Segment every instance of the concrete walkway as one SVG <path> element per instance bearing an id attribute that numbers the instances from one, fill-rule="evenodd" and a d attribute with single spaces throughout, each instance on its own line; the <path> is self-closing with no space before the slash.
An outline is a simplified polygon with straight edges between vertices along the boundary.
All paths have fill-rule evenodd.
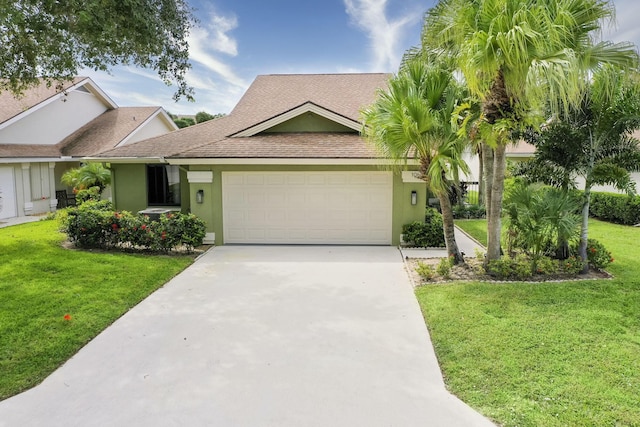
<path id="1" fill-rule="evenodd" d="M 462 230 L 456 226 L 455 229 L 455 239 L 461 252 L 463 252 L 465 257 L 475 257 L 475 251 L 478 250 L 482 252 L 486 252 L 486 248 Z M 447 257 L 447 253 L 446 249 L 434 248 L 401 248 L 401 250 L 403 257 L 412 258 L 440 258 Z"/>
<path id="2" fill-rule="evenodd" d="M 43 215 L 38 215 L 36 216 L 29 216 L 15 217 L 3 219 L 0 219 L 0 228 L 2 228 L 10 226 L 17 225 L 25 223 L 38 221 L 46 217 Z"/>
<path id="3" fill-rule="evenodd" d="M 446 391 L 432 345 L 398 250 L 392 247 L 228 246 L 213 248 L 175 278 L 114 323 L 41 384 L 28 392 L 0 402 L 0 426 L 281 426 L 355 426 L 489 426 L 493 424 Z"/>

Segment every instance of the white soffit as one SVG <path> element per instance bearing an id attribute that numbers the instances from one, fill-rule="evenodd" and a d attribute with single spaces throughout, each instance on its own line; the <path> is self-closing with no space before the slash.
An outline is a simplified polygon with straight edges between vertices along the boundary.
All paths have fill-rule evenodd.
<path id="1" fill-rule="evenodd" d="M 304 114 L 310 112 L 350 128 L 356 131 L 360 131 L 361 127 L 360 123 L 310 102 L 305 103 L 286 112 L 246 129 L 235 134 L 232 136 L 239 137 L 247 137 L 255 135 L 277 125 L 281 124 L 287 121 Z"/>

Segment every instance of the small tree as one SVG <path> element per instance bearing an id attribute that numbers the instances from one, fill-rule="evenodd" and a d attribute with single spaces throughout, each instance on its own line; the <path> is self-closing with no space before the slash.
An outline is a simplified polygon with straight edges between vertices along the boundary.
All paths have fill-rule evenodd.
<path id="1" fill-rule="evenodd" d="M 524 165 L 518 173 L 526 176 L 531 181 L 541 181 L 567 190 L 576 186 L 575 177 L 584 178 L 582 209 L 582 221 L 579 253 L 584 265 L 584 272 L 587 271 L 588 220 L 591 190 L 594 185 L 611 185 L 620 190 L 632 194 L 636 190 L 629 173 L 640 170 L 640 143 L 630 135 L 640 126 L 640 86 L 635 77 L 613 67 L 604 67 L 593 75 L 592 84 L 585 94 L 581 105 L 566 114 L 562 114 L 539 133 L 529 134 L 528 139 L 538 148 L 534 159 L 529 165 Z"/>
<path id="2" fill-rule="evenodd" d="M 453 210 L 449 197 L 450 182 L 448 178 L 457 179 L 459 171 L 467 173 L 469 169 L 461 156 L 466 142 L 458 136 L 452 124 L 452 115 L 464 93 L 463 88 L 458 85 L 451 72 L 444 62 L 430 61 L 421 57 L 414 57 L 407 60 L 402 66 L 398 74 L 389 81 L 388 90 L 379 93 L 375 103 L 363 111 L 363 133 L 380 153 L 398 164 L 403 165 L 409 160 L 416 160 L 419 164 L 419 175 L 439 199 L 443 220 L 443 230 L 448 254 L 456 264 L 464 261 L 455 239 Z"/>
<path id="3" fill-rule="evenodd" d="M 111 173 L 109 169 L 105 167 L 100 163 L 88 163 L 78 168 L 74 168 L 67 171 L 62 175 L 61 179 L 62 183 L 73 188 L 75 192 L 97 188 L 97 195 L 100 196 L 111 180 Z"/>

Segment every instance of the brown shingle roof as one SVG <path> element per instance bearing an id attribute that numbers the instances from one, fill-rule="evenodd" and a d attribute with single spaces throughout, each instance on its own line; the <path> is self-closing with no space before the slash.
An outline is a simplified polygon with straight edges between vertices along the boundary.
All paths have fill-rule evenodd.
<path id="1" fill-rule="evenodd" d="M 374 101 L 378 89 L 385 88 L 390 74 L 338 74 L 272 75 L 258 76 L 229 115 L 194 126 L 101 153 L 99 157 L 184 157 L 200 158 L 221 157 L 288 158 L 305 157 L 361 157 L 366 158 L 375 157 L 358 135 L 326 134 L 294 134 L 260 135 L 243 138 L 228 138 L 236 133 L 289 111 L 293 108 L 309 102 L 355 121 L 360 121 L 360 110 Z"/>
<path id="2" fill-rule="evenodd" d="M 258 76 L 230 114 L 242 117 L 239 127 L 248 127 L 281 114 L 299 105 L 310 102 L 341 115 L 356 121 L 360 121 L 360 110 L 374 101 L 377 89 L 385 87 L 390 75 L 381 73 L 373 74 L 346 74 L 270 75 Z"/>
<path id="3" fill-rule="evenodd" d="M 216 143 L 206 145 L 181 153 L 176 157 L 193 158 L 375 158 L 376 154 L 364 141 L 358 134 L 346 133 L 287 133 L 283 134 L 265 134 L 257 136 L 237 138 L 227 138 Z"/>
<path id="4" fill-rule="evenodd" d="M 0 144 L 0 158 L 51 158 L 60 157 L 60 150 L 54 145 L 16 144 Z"/>
<path id="5" fill-rule="evenodd" d="M 61 92 L 55 85 L 48 86 L 44 81 L 43 83 L 24 92 L 21 97 L 16 97 L 12 92 L 8 91 L 0 92 L 0 124 L 35 106 Z M 88 78 L 86 77 L 77 77 L 72 81 L 62 83 L 62 89 L 65 90 L 74 85 Z"/>
<path id="6" fill-rule="evenodd" d="M 58 144 L 62 155 L 78 157 L 83 156 L 91 156 L 114 148 L 155 113 L 161 108 L 159 107 L 121 107 L 117 109 L 107 111 L 96 118 L 66 138 Z"/>

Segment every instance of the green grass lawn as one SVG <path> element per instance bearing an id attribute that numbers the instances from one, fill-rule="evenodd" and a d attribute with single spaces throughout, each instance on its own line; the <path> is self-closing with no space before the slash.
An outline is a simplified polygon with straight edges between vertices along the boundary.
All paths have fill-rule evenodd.
<path id="1" fill-rule="evenodd" d="M 0 229 L 0 400 L 4 399 L 36 385 L 105 328 L 192 262 L 193 256 L 165 256 L 139 255 L 111 252 L 91 252 L 63 249 L 60 244 L 66 237 L 57 231 L 57 221 L 42 221 Z M 64 320 L 65 314 L 70 314 L 71 320 Z"/>
<path id="2" fill-rule="evenodd" d="M 557 283 L 520 284 L 514 283 L 465 283 L 423 286 L 416 291 L 449 389 L 466 402 L 502 426 L 640 426 L 640 248 L 640 229 L 591 221 L 590 236 L 603 242 L 616 260 L 608 269 L 616 278 L 609 280 Z M 486 222 L 473 220 L 456 222 L 479 241 L 486 241 Z"/>

